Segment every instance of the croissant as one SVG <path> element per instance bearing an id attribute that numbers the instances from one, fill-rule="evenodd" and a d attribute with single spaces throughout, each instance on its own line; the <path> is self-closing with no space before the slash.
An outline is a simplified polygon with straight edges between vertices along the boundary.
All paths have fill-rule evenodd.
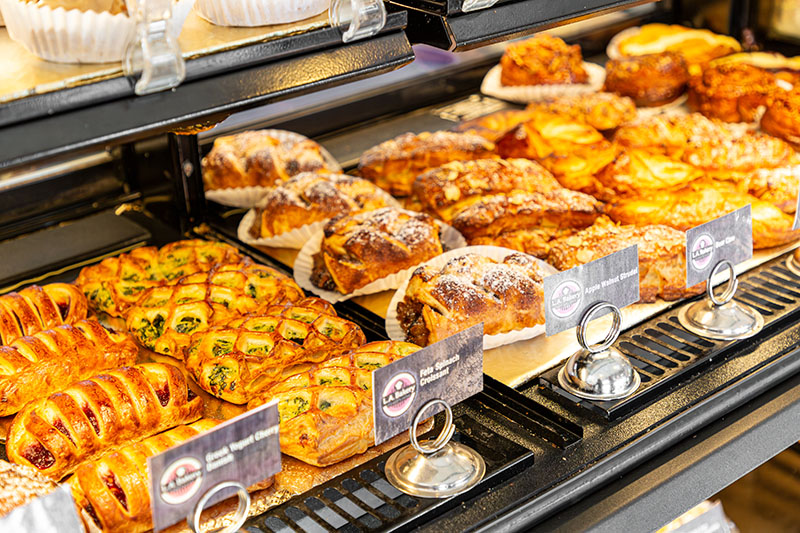
<path id="1" fill-rule="evenodd" d="M 247 263 L 234 264 L 220 265 L 210 272 L 200 272 L 183 277 L 173 285 L 152 288 L 145 291 L 137 305 L 129 310 L 127 318 L 127 328 L 142 345 L 156 352 L 178 358 L 182 357 L 182 347 L 189 343 L 190 335 L 224 323 L 234 318 L 263 309 L 267 306 L 300 300 L 304 294 L 291 278 L 269 267 Z"/>
<path id="2" fill-rule="evenodd" d="M 317 298 L 309 298 L 281 310 L 279 315 L 251 315 L 193 335 L 186 351 L 186 367 L 193 379 L 205 390 L 213 395 L 236 404 L 246 404 L 256 391 L 306 367 L 312 363 L 320 362 L 337 351 L 345 351 L 367 342 L 361 329 L 356 324 L 337 317 L 333 309 L 319 310 L 323 301 Z"/>
<path id="3" fill-rule="evenodd" d="M 13 292 L 0 296 L 0 344 L 5 345 L 22 336 L 29 335 L 64 324 L 73 324 L 86 318 L 88 313 L 88 305 L 85 297 L 78 288 L 73 285 L 61 283 L 54 283 L 42 287 L 35 285 L 30 286 L 18 292 Z"/>
<path id="4" fill-rule="evenodd" d="M 153 527 L 151 510 L 150 477 L 147 466 L 147 459 L 215 427 L 221 421 L 209 419 L 201 419 L 189 425 L 180 425 L 165 432 L 126 446 L 94 461 L 82 463 L 68 481 L 75 503 L 92 521 L 95 526 L 104 532 L 137 533 L 148 531 Z"/>
<path id="5" fill-rule="evenodd" d="M 150 363 L 129 367 L 123 367 L 75 384 L 59 392 L 33 402 L 17 414 L 10 427 L 6 443 L 7 455 L 12 462 L 31 466 L 54 480 L 59 480 L 76 469 L 81 463 L 94 460 L 105 453 L 178 425 L 198 419 L 202 413 L 203 401 L 188 388 L 186 379 L 179 368 L 166 364 Z"/>
<path id="6" fill-rule="evenodd" d="M 97 321 L 83 320 L 71 325 L 65 325 L 17 339 L 7 346 L 0 346 L 0 416 L 6 416 L 17 412 L 29 402 L 67 386 L 75 381 L 89 377 L 100 371 L 134 363 L 138 353 L 136 345 L 127 335 L 110 332 Z"/>
<path id="7" fill-rule="evenodd" d="M 207 271 L 217 264 L 240 262 L 243 258 L 236 249 L 226 244 L 195 239 L 173 242 L 159 249 L 155 247 L 144 247 L 135 249 L 128 253 L 105 259 L 101 263 L 83 268 L 78 277 L 76 283 L 89 300 L 90 307 L 98 313 L 103 312 L 115 317 L 124 317 L 128 309 L 135 304 L 145 290 L 149 288 L 162 285 L 192 273 Z"/>
<path id="8" fill-rule="evenodd" d="M 527 108 L 529 118 L 533 118 L 533 113 L 539 113 L 544 112 L 564 116 L 585 123 L 598 130 L 605 132 L 614 130 L 623 124 L 635 119 L 637 114 L 636 106 L 631 98 L 615 94 L 611 92 L 598 92 L 558 97 L 551 100 L 531 103 Z"/>

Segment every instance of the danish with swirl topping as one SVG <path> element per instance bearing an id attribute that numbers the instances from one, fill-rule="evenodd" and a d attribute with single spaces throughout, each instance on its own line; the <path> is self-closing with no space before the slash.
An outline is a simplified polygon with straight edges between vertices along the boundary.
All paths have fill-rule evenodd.
<path id="1" fill-rule="evenodd" d="M 129 367 L 123 367 L 75 384 L 57 393 L 28 404 L 13 420 L 6 443 L 6 450 L 11 461 L 33 467 L 56 481 L 72 472 L 83 462 L 94 460 L 107 452 L 140 440 L 175 426 L 197 420 L 202 413 L 203 401 L 188 388 L 186 379 L 179 368 L 157 362 Z"/>
<path id="2" fill-rule="evenodd" d="M 86 298 L 78 288 L 71 284 L 53 283 L 42 287 L 35 285 L 30 286 L 18 292 L 13 292 L 0 296 L 0 344 L 7 344 L 20 337 L 65 324 L 73 324 L 86 318 L 88 313 L 88 306 Z"/>

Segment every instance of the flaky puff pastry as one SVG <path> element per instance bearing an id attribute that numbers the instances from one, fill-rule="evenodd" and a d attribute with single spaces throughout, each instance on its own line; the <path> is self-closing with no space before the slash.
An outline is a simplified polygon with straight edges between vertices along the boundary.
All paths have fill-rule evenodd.
<path id="1" fill-rule="evenodd" d="M 796 89 L 792 91 L 780 93 L 773 100 L 762 117 L 760 125 L 762 130 L 769 134 L 780 138 L 791 144 L 796 149 L 800 149 L 800 89 Z"/>
<path id="2" fill-rule="evenodd" d="M 772 101 L 776 92 L 780 91 L 775 76 L 766 70 L 743 63 L 724 63 L 716 66 L 704 68 L 702 74 L 690 79 L 688 103 L 690 109 L 701 113 L 706 116 L 729 122 L 752 122 L 757 118 L 759 107 L 768 106 Z"/>
<path id="3" fill-rule="evenodd" d="M 560 270 L 567 270 L 600 258 L 633 245 L 638 245 L 639 263 L 639 288 L 640 302 L 653 302 L 658 297 L 668 301 L 699 294 L 705 289 L 704 283 L 689 288 L 685 287 L 686 274 L 685 249 L 685 233 L 664 225 L 617 225 L 606 217 L 601 217 L 590 227 L 567 237 L 552 242 L 547 262 Z"/>
<path id="4" fill-rule="evenodd" d="M 616 129 L 623 124 L 635 119 L 637 114 L 635 102 L 630 98 L 609 92 L 597 92 L 559 97 L 546 101 L 530 103 L 527 108 L 528 113 L 543 112 L 552 113 L 569 117 L 585 123 L 598 130 L 606 132 Z"/>
<path id="5" fill-rule="evenodd" d="M 609 61 L 606 65 L 606 77 L 604 90 L 632 98 L 636 105 L 642 107 L 651 107 L 664 105 L 673 101 L 685 92 L 689 78 L 688 67 L 683 57 L 674 51 L 621 58 Z"/>
<path id="6" fill-rule="evenodd" d="M 684 186 L 699 178 L 703 177 L 704 173 L 699 169 L 661 154 L 651 152 L 645 149 L 630 148 L 622 150 L 613 162 L 598 173 L 596 177 L 603 184 L 603 188 L 596 196 L 605 201 L 612 201 L 621 197 L 642 196 L 646 197 L 651 191 L 666 190 L 673 190 Z"/>
<path id="7" fill-rule="evenodd" d="M 636 120 L 618 128 L 614 135 L 613 140 L 621 146 L 632 148 L 646 148 L 651 151 L 668 155 L 677 155 L 678 159 L 688 144 L 697 144 L 719 142 L 728 139 L 739 137 L 745 133 L 745 128 L 739 127 L 706 117 L 698 112 L 684 115 L 661 114 Z"/>
<path id="8" fill-rule="evenodd" d="M 412 192 L 412 186 L 416 176 L 428 169 L 439 166 L 450 161 L 479 159 L 493 156 L 494 144 L 480 136 L 464 133 L 440 131 L 432 133 L 426 132 L 418 134 L 406 133 L 369 149 L 362 154 L 358 167 L 358 175 L 375 183 L 395 196 L 409 196 Z"/>
<path id="9" fill-rule="evenodd" d="M 501 71 L 501 84 L 509 86 L 552 84 L 578 84 L 587 83 L 588 75 L 583 66 L 583 59 L 579 45 L 568 45 L 561 39 L 542 32 L 529 39 L 509 44 L 506 49 L 500 61 Z"/>
<path id="10" fill-rule="evenodd" d="M 494 142 L 505 133 L 520 123 L 525 121 L 532 117 L 530 113 L 524 110 L 511 109 L 499 111 L 473 119 L 462 122 L 450 130 L 452 131 L 482 136 L 489 141 Z"/>
<path id="11" fill-rule="evenodd" d="M 74 284 L 54 283 L 43 286 L 31 285 L 18 292 L 13 292 L 0 296 L 0 345 L 5 345 L 20 337 L 65 324 L 73 324 L 86 318 L 88 313 L 87 299 Z"/>
<path id="12" fill-rule="evenodd" d="M 423 210 L 447 222 L 451 221 L 458 213 L 478 201 L 484 196 L 515 191 L 538 192 L 548 192 L 563 188 L 549 171 L 536 162 L 526 159 L 483 159 L 479 160 L 451 162 L 428 171 L 417 177 L 414 184 L 414 192 Z"/>
<path id="13" fill-rule="evenodd" d="M 467 254 L 450 260 L 441 268 L 421 267 L 416 270 L 409 281 L 404 298 L 397 306 L 397 315 L 407 341 L 423 346 L 432 344 L 479 323 L 484 323 L 484 334 L 491 335 L 523 329 L 544 323 L 543 273 L 538 263 L 529 255 L 516 253 L 509 255 L 500 261 L 476 254 Z"/>

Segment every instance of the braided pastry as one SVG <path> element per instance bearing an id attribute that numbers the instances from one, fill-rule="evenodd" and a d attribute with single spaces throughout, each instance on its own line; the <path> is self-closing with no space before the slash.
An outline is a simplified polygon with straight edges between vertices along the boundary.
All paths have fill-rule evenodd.
<path id="1" fill-rule="evenodd" d="M 279 314 L 250 315 L 193 335 L 186 353 L 186 367 L 193 379 L 205 390 L 215 396 L 236 404 L 246 404 L 255 392 L 269 385 L 328 357 L 337 350 L 345 351 L 364 344 L 367 338 L 356 324 L 337 317 L 332 308 L 327 309 L 328 304 L 317 298 L 309 298 L 279 310 Z"/>
<path id="2" fill-rule="evenodd" d="M 78 288 L 71 284 L 53 283 L 43 287 L 35 285 L 30 286 L 18 292 L 13 292 L 0 296 L 0 344 L 7 344 L 20 337 L 65 324 L 73 324 L 86 318 L 88 313 L 88 307 L 87 300 Z"/>
<path id="3" fill-rule="evenodd" d="M 127 328 L 142 345 L 156 352 L 182 359 L 182 347 L 188 344 L 192 333 L 204 331 L 213 326 L 223 324 L 237 317 L 259 311 L 270 305 L 297 301 L 303 297 L 303 292 L 291 278 L 270 267 L 246 263 L 220 265 L 210 272 L 200 272 L 183 277 L 173 285 L 152 288 L 147 290 L 136 305 L 129 310 L 127 318 Z"/>
<path id="4" fill-rule="evenodd" d="M 83 462 L 93 460 L 108 452 L 180 424 L 191 422 L 199 418 L 203 408 L 203 400 L 191 391 L 181 370 L 174 366 L 156 363 L 151 363 L 128 367 L 123 367 L 75 384 L 68 388 L 27 405 L 13 420 L 6 443 L 6 450 L 11 462 L 29 465 L 57 481 L 72 472 Z"/>
<path id="5" fill-rule="evenodd" d="M 215 427 L 221 421 L 210 419 L 201 419 L 189 425 L 180 425 L 163 433 L 148 438 L 140 442 L 128 445 L 99 459 L 81 464 L 68 482 L 77 506 L 89 516 L 96 527 L 104 532 L 137 533 L 148 531 L 153 527 L 151 511 L 150 476 L 147 467 L 147 459 Z"/>
<path id="6" fill-rule="evenodd" d="M 277 399 L 281 421 L 280 428 L 281 452 L 316 466 L 327 466 L 364 452 L 374 444 L 370 371 L 416 351 L 420 347 L 407 343 L 388 341 L 382 341 L 365 345 L 346 355 L 335 358 L 304 373 L 293 376 L 267 390 L 249 402 L 248 409 Z"/>
<path id="7" fill-rule="evenodd" d="M 149 288 L 163 285 L 191 273 L 209 271 L 214 265 L 242 261 L 243 257 L 232 247 L 222 243 L 200 240 L 185 240 L 171 243 L 159 249 L 155 247 L 144 247 L 135 249 L 129 253 L 105 259 L 100 263 L 82 269 L 76 283 L 87 297 L 92 308 L 97 312 L 103 312 L 116 317 L 124 317 L 128 309 L 137 302 L 143 291 Z"/>
<path id="8" fill-rule="evenodd" d="M 134 363 L 139 351 L 135 344 L 126 334 L 117 334 L 106 330 L 98 321 L 84 320 L 71 325 L 65 325 L 17 339 L 7 346 L 0 346 L 0 416 L 6 416 L 17 412 L 29 402 L 67 386 L 75 381 L 89 377 L 100 371 Z"/>

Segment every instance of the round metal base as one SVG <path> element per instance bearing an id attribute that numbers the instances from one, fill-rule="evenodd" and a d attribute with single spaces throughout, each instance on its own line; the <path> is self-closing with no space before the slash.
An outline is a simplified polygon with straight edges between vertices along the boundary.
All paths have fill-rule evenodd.
<path id="1" fill-rule="evenodd" d="M 420 454 L 410 445 L 403 447 L 390 456 L 386 463 L 385 472 L 388 481 L 399 490 L 410 495 L 429 498 L 445 498 L 465 492 L 474 486 L 483 479 L 486 469 L 484 460 L 478 453 L 466 446 L 456 442 L 449 442 L 440 450 L 431 454 Z"/>
<path id="2" fill-rule="evenodd" d="M 637 390 L 641 383 L 641 377 L 632 366 L 627 357 L 615 348 L 611 347 L 601 352 L 580 351 L 569 358 L 558 374 L 558 380 L 561 387 L 570 393 L 581 398 L 595 400 L 611 400 L 625 398 Z"/>
<path id="3" fill-rule="evenodd" d="M 679 312 L 678 317 L 680 324 L 690 332 L 702 337 L 720 340 L 732 340 L 748 338 L 760 332 L 764 325 L 764 318 L 758 311 L 747 305 L 731 300 L 720 306 L 716 306 L 709 299 L 704 299 L 683 307 Z"/>
<path id="4" fill-rule="evenodd" d="M 795 255 L 793 254 L 788 257 L 785 264 L 786 264 L 787 269 L 795 275 L 800 277 L 800 265 L 795 259 Z"/>

